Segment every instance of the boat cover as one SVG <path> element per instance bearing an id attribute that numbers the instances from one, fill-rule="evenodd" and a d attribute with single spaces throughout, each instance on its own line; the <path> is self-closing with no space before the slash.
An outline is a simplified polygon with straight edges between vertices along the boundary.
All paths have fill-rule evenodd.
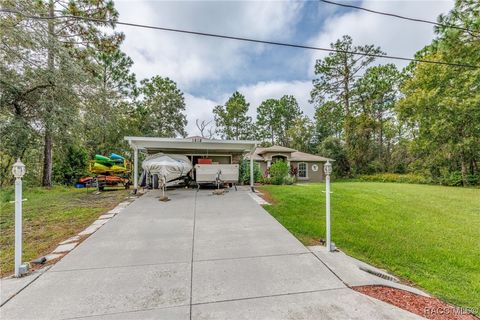
<path id="1" fill-rule="evenodd" d="M 158 175 L 159 179 L 165 178 L 165 182 L 171 181 L 186 175 L 192 170 L 192 165 L 190 160 L 186 156 L 182 155 L 170 154 L 158 153 L 146 157 L 142 164 L 143 169 L 150 174 L 154 174 Z"/>

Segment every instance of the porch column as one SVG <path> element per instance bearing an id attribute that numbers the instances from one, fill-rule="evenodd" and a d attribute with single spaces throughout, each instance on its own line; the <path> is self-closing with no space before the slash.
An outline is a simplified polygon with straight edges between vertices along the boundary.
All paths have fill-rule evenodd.
<path id="1" fill-rule="evenodd" d="M 134 151 L 134 178 L 133 176 L 134 184 L 134 192 L 137 193 L 138 187 L 138 150 L 137 146 L 135 146 L 133 147 Z"/>
<path id="2" fill-rule="evenodd" d="M 270 177 L 270 174 L 268 169 L 271 167 L 271 160 L 267 160 L 267 170 L 268 172 L 267 176 Z"/>
<path id="3" fill-rule="evenodd" d="M 251 150 L 250 155 L 250 183 L 251 191 L 254 192 L 254 160 L 253 160 L 255 149 L 256 151 L 257 144 L 255 144 Z"/>
<path id="4" fill-rule="evenodd" d="M 254 191 L 254 168 L 253 157 L 255 148 L 251 150 L 250 157 L 250 184 L 252 192 Z"/>

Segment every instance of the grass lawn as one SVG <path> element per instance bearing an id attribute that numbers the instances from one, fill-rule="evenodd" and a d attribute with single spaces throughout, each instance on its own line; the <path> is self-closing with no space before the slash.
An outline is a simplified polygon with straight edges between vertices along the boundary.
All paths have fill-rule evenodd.
<path id="1" fill-rule="evenodd" d="M 128 195 L 128 191 L 123 189 L 112 191 L 106 191 L 99 194 L 94 194 L 95 189 L 78 189 L 62 187 L 55 187 L 51 189 L 35 188 L 24 190 L 23 198 L 28 200 L 23 203 L 23 261 L 30 261 L 50 252 L 62 241 L 76 234 L 96 220 L 99 215 L 113 208 Z M 14 204 L 8 202 L 14 200 L 14 188 L 0 189 L 0 275 L 4 276 L 13 273 L 14 265 Z"/>
<path id="2" fill-rule="evenodd" d="M 357 182 L 346 182 L 332 183 L 332 241 L 345 252 L 355 257 L 385 269 L 423 288 L 435 296 L 456 305 L 476 309 L 476 313 L 480 314 L 480 189 L 474 189 L 408 184 Z M 310 245 L 325 237 L 325 197 L 323 184 L 305 184 L 290 186 L 263 186 L 260 191 L 266 191 L 275 204 L 264 206 L 272 215 L 306 245 Z"/>

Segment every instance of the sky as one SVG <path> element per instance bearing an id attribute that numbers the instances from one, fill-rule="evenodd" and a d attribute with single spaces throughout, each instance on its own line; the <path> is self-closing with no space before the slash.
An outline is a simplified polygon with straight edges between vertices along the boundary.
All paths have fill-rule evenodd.
<path id="1" fill-rule="evenodd" d="M 213 108 L 217 105 L 224 105 L 233 92 L 238 91 L 244 95 L 250 104 L 249 115 L 255 118 L 257 108 L 264 99 L 281 97 L 286 94 L 295 96 L 303 112 L 312 118 L 315 106 L 309 104 L 315 61 L 325 56 L 325 52 L 258 44 L 123 26 L 116 27 L 126 35 L 121 49 L 134 60 L 133 71 L 139 80 L 157 75 L 173 79 L 184 94 L 188 124 L 186 129 L 189 135 L 199 135 L 195 120 L 213 120 Z M 273 41 L 293 43 L 328 48 L 332 42 L 347 34 L 353 38 L 354 45 L 375 44 L 389 55 L 411 57 L 434 38 L 433 26 L 427 24 L 407 21 L 314 1 L 164 1 L 142 0 L 115 0 L 115 5 L 119 13 L 119 21 L 165 27 Z M 453 6 L 453 1 L 445 0 L 413 1 L 384 0 L 380 1 L 352 1 L 344 2 L 371 9 L 434 21 L 439 14 L 448 12 Z M 403 68 L 407 63 L 393 60 L 379 59 L 376 63 L 394 63 Z"/>

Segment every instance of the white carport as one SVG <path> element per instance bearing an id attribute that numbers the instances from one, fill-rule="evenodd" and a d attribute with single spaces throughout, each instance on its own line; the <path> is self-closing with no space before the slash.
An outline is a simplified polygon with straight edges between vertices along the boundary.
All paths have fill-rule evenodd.
<path id="1" fill-rule="evenodd" d="M 200 137 L 184 138 L 168 138 L 146 137 L 136 137 L 128 136 L 124 138 L 129 144 L 133 150 L 134 168 L 133 178 L 135 192 L 138 188 L 138 152 L 143 151 L 150 154 L 160 152 L 178 154 L 188 154 L 197 153 L 210 154 L 215 153 L 239 154 L 243 155 L 247 153 L 252 154 L 259 143 L 258 141 L 244 140 L 224 140 L 208 139 Z M 254 184 L 253 163 L 253 157 L 250 155 L 250 185 L 253 191 Z"/>

